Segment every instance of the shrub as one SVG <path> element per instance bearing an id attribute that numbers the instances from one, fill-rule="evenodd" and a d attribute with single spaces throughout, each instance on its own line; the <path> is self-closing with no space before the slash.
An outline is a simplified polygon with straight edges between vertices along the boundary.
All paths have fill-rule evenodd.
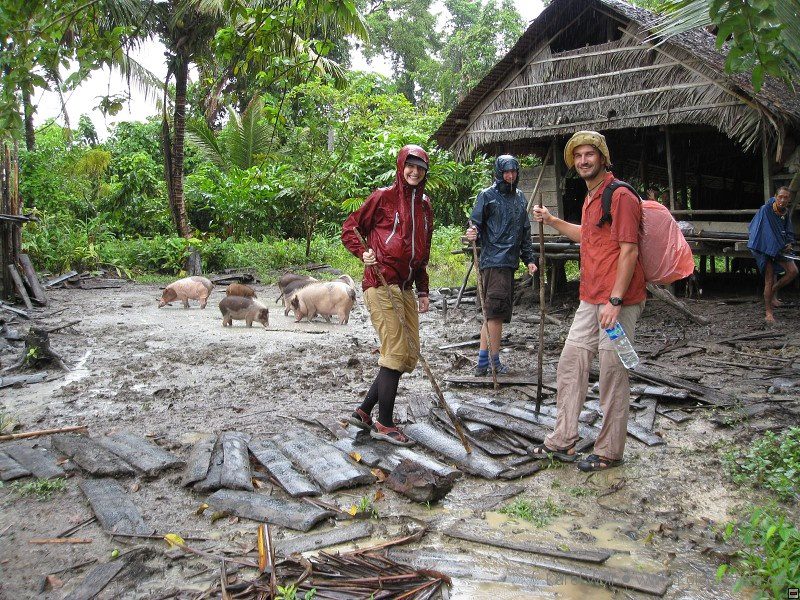
<path id="1" fill-rule="evenodd" d="M 718 570 L 717 574 L 720 579 L 729 571 L 739 576 L 733 590 L 738 591 L 747 584 L 760 590 L 760 598 L 785 598 L 788 588 L 800 588 L 800 531 L 780 512 L 774 509 L 758 507 L 753 510 L 750 520 L 739 525 L 729 524 L 725 533 L 725 540 L 736 540 L 743 546 L 731 563 L 722 565 Z"/>
<path id="2" fill-rule="evenodd" d="M 764 436 L 753 441 L 750 447 L 744 451 L 734 450 L 723 454 L 723 464 L 728 475 L 733 482 L 738 484 L 745 483 L 771 490 L 777 494 L 780 499 L 785 501 L 796 500 L 800 494 L 800 427 L 792 427 L 779 436 L 772 432 L 766 432 Z"/>

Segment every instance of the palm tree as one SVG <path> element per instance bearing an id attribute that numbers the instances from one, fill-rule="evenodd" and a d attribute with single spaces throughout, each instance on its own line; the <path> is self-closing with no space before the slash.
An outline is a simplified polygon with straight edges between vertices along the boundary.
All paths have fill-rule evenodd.
<path id="1" fill-rule="evenodd" d="M 731 43 L 725 67 L 734 71 L 752 71 L 752 80 L 755 90 L 759 91 L 765 74 L 781 77 L 791 86 L 800 72 L 800 0 L 775 0 L 766 4 L 745 2 L 721 4 L 714 0 L 665 0 L 660 8 L 664 13 L 655 30 L 655 35 L 666 38 L 702 27 L 717 27 L 718 45 L 727 40 Z"/>

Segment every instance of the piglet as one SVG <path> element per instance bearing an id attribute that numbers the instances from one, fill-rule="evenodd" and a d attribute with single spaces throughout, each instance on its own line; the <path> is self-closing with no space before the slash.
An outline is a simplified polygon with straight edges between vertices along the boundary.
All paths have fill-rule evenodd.
<path id="1" fill-rule="evenodd" d="M 254 321 L 260 323 L 266 328 L 269 326 L 269 312 L 267 308 L 257 300 L 240 296 L 227 296 L 220 301 L 219 307 L 223 318 L 223 326 L 232 326 L 232 320 L 244 320 L 247 326 L 251 328 Z"/>
<path id="2" fill-rule="evenodd" d="M 294 311 L 296 318 L 295 322 L 299 322 L 305 317 L 310 321 L 317 315 L 323 316 L 330 323 L 330 316 L 334 314 L 338 316 L 340 324 L 348 324 L 349 316 L 356 299 L 356 294 L 353 287 L 341 281 L 330 281 L 311 284 L 295 292 L 291 301 L 291 306 Z"/>
<path id="3" fill-rule="evenodd" d="M 159 308 L 176 301 L 182 301 L 184 308 L 189 308 L 189 300 L 199 300 L 201 310 L 205 308 L 209 297 L 214 286 L 210 280 L 201 276 L 190 276 L 176 281 L 168 285 L 164 291 L 159 302 Z"/>
<path id="4" fill-rule="evenodd" d="M 251 287 L 247 285 L 238 283 L 232 283 L 227 287 L 226 292 L 226 296 L 237 296 L 251 298 L 257 298 L 255 290 Z"/>

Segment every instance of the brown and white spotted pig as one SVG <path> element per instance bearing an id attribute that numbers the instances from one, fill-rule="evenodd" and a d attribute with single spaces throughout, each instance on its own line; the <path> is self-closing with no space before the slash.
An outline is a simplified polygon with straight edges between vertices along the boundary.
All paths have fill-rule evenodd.
<path id="1" fill-rule="evenodd" d="M 219 307 L 223 318 L 223 326 L 232 326 L 233 320 L 244 320 L 247 326 L 251 328 L 254 321 L 260 323 L 266 328 L 269 326 L 269 312 L 267 308 L 257 300 L 240 296 L 227 296 L 220 301 Z"/>
<path id="2" fill-rule="evenodd" d="M 189 300 L 199 300 L 201 310 L 205 308 L 214 285 L 209 279 L 201 276 L 190 276 L 176 281 L 168 285 L 164 291 L 159 302 L 159 308 L 176 301 L 182 301 L 184 308 L 189 308 Z"/>
<path id="3" fill-rule="evenodd" d="M 356 293 L 354 288 L 348 284 L 341 281 L 330 281 L 311 284 L 295 292 L 291 301 L 291 306 L 296 316 L 295 322 L 300 322 L 304 317 L 310 321 L 317 315 L 323 316 L 327 322 L 330 322 L 330 316 L 336 314 L 339 319 L 339 324 L 348 324 L 349 316 L 356 299 Z"/>
<path id="4" fill-rule="evenodd" d="M 226 296 L 237 296 L 251 298 L 257 298 L 257 294 L 253 288 L 247 285 L 238 283 L 232 283 L 227 287 L 226 292 Z"/>

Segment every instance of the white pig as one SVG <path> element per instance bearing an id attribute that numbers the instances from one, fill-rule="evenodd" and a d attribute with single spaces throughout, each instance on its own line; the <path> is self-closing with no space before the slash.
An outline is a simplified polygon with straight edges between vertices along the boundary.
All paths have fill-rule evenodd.
<path id="1" fill-rule="evenodd" d="M 299 322 L 305 317 L 310 321 L 317 315 L 323 316 L 330 323 L 330 316 L 336 314 L 339 319 L 339 324 L 348 324 L 349 316 L 356 299 L 356 294 L 353 287 L 342 281 L 331 281 L 311 284 L 296 291 L 292 297 L 291 304 L 296 318 L 295 322 Z"/>
<path id="2" fill-rule="evenodd" d="M 209 279 L 201 276 L 190 276 L 176 281 L 168 285 L 164 291 L 159 302 L 159 308 L 160 308 L 174 301 L 182 301 L 184 308 L 189 308 L 189 300 L 199 300 L 201 309 L 205 308 L 214 285 Z"/>

